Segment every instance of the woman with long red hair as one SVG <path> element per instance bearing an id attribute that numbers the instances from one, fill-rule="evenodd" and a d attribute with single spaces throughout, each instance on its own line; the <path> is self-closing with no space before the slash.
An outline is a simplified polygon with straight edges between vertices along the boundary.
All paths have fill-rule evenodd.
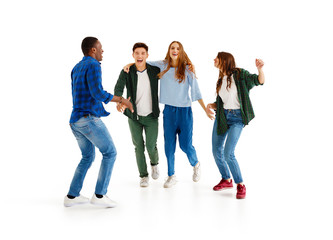
<path id="1" fill-rule="evenodd" d="M 163 113 L 163 121 L 165 145 L 165 152 L 168 163 L 168 178 L 163 186 L 167 188 L 176 184 L 175 172 L 174 168 L 176 141 L 178 134 L 180 147 L 184 153 L 185 152 L 194 171 L 193 176 L 193 181 L 196 182 L 200 180 L 200 163 L 197 157 L 196 151 L 192 144 L 193 122 L 193 117 L 192 113 L 191 102 L 198 101 L 207 115 L 208 113 L 202 98 L 198 83 L 195 74 L 189 70 L 188 65 L 192 63 L 184 50 L 182 43 L 174 40 L 169 46 L 165 59 L 161 61 L 148 62 L 148 64 L 159 67 L 161 71 L 159 75 L 160 79 L 160 103 L 165 104 L 165 107 Z M 189 95 L 189 88 L 191 93 L 191 98 Z"/>
<path id="2" fill-rule="evenodd" d="M 223 52 L 219 52 L 217 56 L 214 60 L 214 66 L 219 69 L 219 77 L 216 86 L 216 102 L 206 105 L 209 110 L 212 117 L 213 113 L 211 109 L 216 110 L 216 118 L 214 124 L 212 138 L 212 149 L 215 160 L 219 170 L 222 176 L 222 180 L 212 189 L 218 191 L 234 187 L 230 175 L 230 171 L 237 186 L 237 190 L 236 199 L 244 199 L 246 195 L 246 190 L 241 173 L 239 165 L 234 154 L 235 148 L 241 134 L 243 127 L 249 123 L 254 117 L 254 113 L 249 96 L 250 89 L 258 85 L 262 85 L 265 81 L 263 70 L 264 63 L 261 59 L 256 59 L 256 66 L 258 70 L 258 74 L 251 74 L 247 71 L 240 68 L 236 68 L 234 57 L 229 53 Z"/>

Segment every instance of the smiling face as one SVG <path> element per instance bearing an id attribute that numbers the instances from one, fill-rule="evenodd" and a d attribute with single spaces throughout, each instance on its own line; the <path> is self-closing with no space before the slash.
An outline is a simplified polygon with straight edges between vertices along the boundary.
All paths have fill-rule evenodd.
<path id="1" fill-rule="evenodd" d="M 169 52 L 170 56 L 170 58 L 173 60 L 171 61 L 176 61 L 178 60 L 180 47 L 178 43 L 176 42 L 175 42 L 171 44 Z"/>
<path id="2" fill-rule="evenodd" d="M 142 71 L 143 70 L 146 68 L 146 59 L 148 58 L 148 54 L 145 48 L 141 47 L 135 49 L 132 55 L 135 61 L 135 64 L 138 70 Z"/>

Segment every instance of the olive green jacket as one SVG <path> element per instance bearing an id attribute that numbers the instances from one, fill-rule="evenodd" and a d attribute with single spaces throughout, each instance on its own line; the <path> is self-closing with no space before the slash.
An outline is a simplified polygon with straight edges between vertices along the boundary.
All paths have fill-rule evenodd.
<path id="1" fill-rule="evenodd" d="M 138 82 L 137 71 L 135 64 L 130 67 L 129 73 L 125 73 L 123 69 L 120 74 L 117 82 L 114 89 L 114 95 L 119 96 L 123 95 L 125 85 L 127 89 L 127 98 L 130 97 L 132 98 L 130 100 L 133 106 L 134 112 L 132 113 L 128 108 L 124 112 L 125 115 L 134 120 L 138 120 L 137 109 L 136 104 L 137 82 Z M 160 71 L 160 68 L 156 67 L 146 64 L 147 69 L 147 73 L 150 81 L 152 101 L 152 116 L 158 119 L 160 111 L 159 109 L 158 88 L 158 79 L 159 81 L 158 75 Z"/>
<path id="2" fill-rule="evenodd" d="M 252 105 L 250 99 L 249 95 L 249 91 L 255 86 L 260 85 L 257 74 L 251 74 L 246 70 L 240 68 L 240 72 L 236 71 L 233 72 L 233 76 L 237 89 L 238 97 L 239 99 L 242 118 L 244 125 L 248 125 L 249 122 L 255 117 Z M 227 121 L 224 113 L 223 102 L 221 98 L 218 94 L 215 102 L 217 106 L 216 114 L 217 126 L 217 134 L 220 135 L 224 134 L 228 130 Z"/>

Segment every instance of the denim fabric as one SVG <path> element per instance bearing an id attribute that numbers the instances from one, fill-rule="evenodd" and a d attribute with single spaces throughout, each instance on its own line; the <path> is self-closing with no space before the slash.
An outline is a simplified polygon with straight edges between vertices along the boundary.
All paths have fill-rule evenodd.
<path id="1" fill-rule="evenodd" d="M 79 196 L 81 191 L 86 174 L 95 158 L 95 145 L 103 155 L 95 191 L 95 194 L 105 195 L 106 194 L 117 153 L 113 142 L 108 130 L 100 118 L 90 115 L 89 116 L 80 118 L 77 122 L 70 124 L 73 133 L 76 138 L 82 153 L 82 158 L 76 169 L 75 173 L 70 186 L 69 195 L 74 196 Z"/>
<path id="2" fill-rule="evenodd" d="M 198 161 L 195 149 L 192 144 L 193 126 L 193 118 L 192 111 L 191 107 L 176 107 L 165 105 L 163 113 L 164 141 L 165 139 L 165 153 L 167 158 L 168 164 L 168 176 L 172 176 L 175 172 L 174 167 L 175 158 L 175 154 L 177 134 L 179 138 L 179 145 L 181 149 L 187 156 L 192 167 L 194 167 Z"/>
<path id="3" fill-rule="evenodd" d="M 213 129 L 212 140 L 212 149 L 214 158 L 219 170 L 221 174 L 224 179 L 230 179 L 230 171 L 231 171 L 234 181 L 237 184 L 243 182 L 241 172 L 237 161 L 234 154 L 235 148 L 241 134 L 244 125 L 243 123 L 240 109 L 235 110 L 223 110 L 227 120 L 228 130 L 224 134 L 220 135 L 217 134 L 217 119 L 215 120 Z"/>

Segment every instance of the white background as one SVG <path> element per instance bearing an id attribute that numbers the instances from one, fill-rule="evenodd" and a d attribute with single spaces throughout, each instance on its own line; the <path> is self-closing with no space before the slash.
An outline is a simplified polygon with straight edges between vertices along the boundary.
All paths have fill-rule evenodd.
<path id="1" fill-rule="evenodd" d="M 31 1 L 0 1 L 1 45 L 1 86 L 0 90 L 1 116 L 1 138 L 0 199 L 1 239 L 91 239 L 104 237 L 108 239 L 231 239 L 302 239 L 306 237 L 320 239 L 332 239 L 332 179 L 332 74 L 332 8 L 328 1 L 162 1 Z M 96 36 L 101 42 L 105 51 L 102 66 L 104 88 L 111 93 L 123 66 L 132 61 L 132 47 L 135 42 L 144 41 L 149 47 L 149 60 L 161 60 L 166 56 L 168 46 L 172 40 L 180 40 L 196 68 L 199 83 L 205 103 L 213 102 L 218 73 L 212 62 L 220 50 L 233 53 L 238 66 L 256 74 L 255 58 L 264 59 L 265 86 L 253 88 L 251 95 L 256 117 L 244 130 L 236 149 L 236 153 L 248 192 L 246 200 L 235 200 L 236 189 L 223 192 L 213 192 L 212 187 L 219 182 L 220 176 L 211 153 L 211 133 L 213 122 L 207 118 L 197 102 L 193 103 L 194 121 L 194 134 L 193 139 L 202 168 L 202 179 L 197 183 L 191 182 L 192 170 L 185 155 L 177 145 L 176 164 L 177 185 L 169 190 L 162 187 L 167 173 L 161 116 L 158 142 L 161 176 L 159 180 L 150 182 L 149 189 L 140 188 L 137 168 L 126 117 L 116 111 L 114 102 L 105 106 L 111 115 L 104 119 L 119 152 L 107 194 L 119 204 L 115 209 L 102 209 L 90 205 L 65 209 L 62 204 L 76 166 L 80 159 L 80 151 L 68 125 L 72 106 L 70 82 L 71 68 L 82 59 L 80 44 L 85 36 Z M 93 193 L 101 157 L 98 152 L 95 162 L 88 173 L 81 194 L 90 197 Z"/>

